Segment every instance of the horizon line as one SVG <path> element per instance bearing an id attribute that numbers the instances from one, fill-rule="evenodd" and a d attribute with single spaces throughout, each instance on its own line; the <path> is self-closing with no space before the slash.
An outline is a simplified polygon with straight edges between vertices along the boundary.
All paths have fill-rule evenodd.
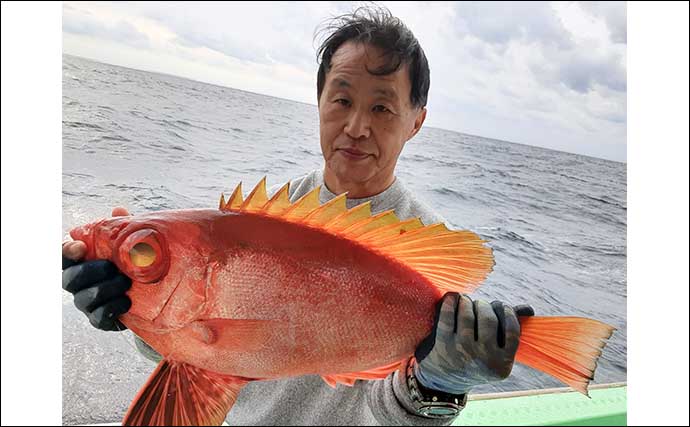
<path id="1" fill-rule="evenodd" d="M 227 89 L 231 89 L 250 94 L 268 97 L 285 101 L 294 102 L 319 108 L 318 105 L 293 99 L 285 98 L 247 90 L 205 81 L 163 72 L 129 67 L 102 61 L 91 58 L 73 54 L 67 53 L 63 51 L 61 55 L 68 56 L 94 62 L 105 65 L 123 68 L 125 69 L 144 72 L 177 78 Z M 579 156 L 618 163 L 627 164 L 627 159 L 624 161 L 601 157 L 591 155 L 560 150 L 539 145 L 517 142 L 462 132 L 458 130 L 437 127 L 427 125 L 426 128 L 441 130 L 493 141 L 536 148 Z"/>

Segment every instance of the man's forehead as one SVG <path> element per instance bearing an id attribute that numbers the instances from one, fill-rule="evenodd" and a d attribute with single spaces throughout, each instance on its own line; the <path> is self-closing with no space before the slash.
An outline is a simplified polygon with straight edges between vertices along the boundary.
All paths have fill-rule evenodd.
<path id="1" fill-rule="evenodd" d="M 369 70 L 375 70 L 387 65 L 389 65 L 389 59 L 380 48 L 367 43 L 357 43 L 350 41 L 340 46 L 336 51 L 332 57 L 330 67 L 332 69 L 354 67 L 362 67 L 366 66 Z M 379 76 L 384 78 L 392 76 L 392 72 L 391 75 Z M 401 70 L 405 67 L 401 66 L 397 71 Z"/>
<path id="2" fill-rule="evenodd" d="M 354 84 L 353 77 L 357 75 L 364 75 L 376 81 L 374 91 L 385 96 L 396 97 L 397 92 L 410 83 L 407 71 L 407 64 L 403 64 L 394 72 L 383 75 L 376 75 L 369 72 L 389 65 L 389 59 L 382 55 L 382 50 L 374 46 L 360 43 L 345 42 L 336 52 L 332 58 L 330 70 L 326 80 L 330 80 L 329 85 L 336 88 L 350 88 Z"/>
<path id="3" fill-rule="evenodd" d="M 378 84 L 373 88 L 373 92 L 377 94 L 392 98 L 397 98 L 397 92 L 394 85 L 396 79 L 385 79 L 387 80 Z M 347 89 L 352 87 L 352 85 L 347 77 L 342 75 L 334 75 L 330 83 L 330 85 L 336 88 L 342 88 Z"/>

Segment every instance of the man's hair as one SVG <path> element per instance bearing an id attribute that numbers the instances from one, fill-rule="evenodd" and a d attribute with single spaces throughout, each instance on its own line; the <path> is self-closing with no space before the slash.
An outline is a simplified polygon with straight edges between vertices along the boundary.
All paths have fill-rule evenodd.
<path id="1" fill-rule="evenodd" d="M 413 34 L 398 18 L 394 17 L 388 9 L 379 7 L 362 7 L 349 14 L 342 15 L 331 19 L 316 34 L 330 33 L 317 50 L 317 59 L 319 63 L 317 78 L 317 100 L 320 101 L 328 71 L 330 70 L 332 57 L 339 47 L 346 42 L 350 41 L 372 45 L 382 50 L 385 63 L 380 67 L 374 70 L 366 69 L 370 74 L 379 76 L 394 73 L 404 64 L 408 65 L 411 87 L 410 98 L 411 104 L 415 107 L 422 107 L 426 106 L 430 81 L 430 72 L 426 57 L 418 41 Z"/>

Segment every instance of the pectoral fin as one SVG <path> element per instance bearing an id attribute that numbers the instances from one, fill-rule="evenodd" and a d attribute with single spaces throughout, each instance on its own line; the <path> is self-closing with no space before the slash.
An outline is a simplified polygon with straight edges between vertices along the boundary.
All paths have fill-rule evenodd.
<path id="1" fill-rule="evenodd" d="M 187 328 L 194 338 L 205 344 L 212 345 L 216 345 L 226 348 L 237 348 L 246 351 L 255 351 L 261 349 L 275 337 L 279 335 L 287 329 L 285 323 L 277 320 L 235 319 L 208 319 L 194 321 Z"/>

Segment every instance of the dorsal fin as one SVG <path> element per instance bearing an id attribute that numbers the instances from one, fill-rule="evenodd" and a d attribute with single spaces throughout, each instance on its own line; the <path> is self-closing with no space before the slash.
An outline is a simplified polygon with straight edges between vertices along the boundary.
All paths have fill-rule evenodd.
<path id="1" fill-rule="evenodd" d="M 303 196 L 291 205 L 281 216 L 284 219 L 295 222 L 302 222 L 301 220 L 311 212 L 319 207 L 319 199 L 320 187 L 316 187 L 308 193 Z"/>
<path id="2" fill-rule="evenodd" d="M 242 187 L 241 181 L 236 187 L 226 204 L 219 209 L 222 211 L 234 211 L 239 210 L 243 202 Z M 221 203 L 224 202 L 224 197 L 221 198 Z"/>
<path id="3" fill-rule="evenodd" d="M 333 219 L 347 210 L 346 205 L 346 193 L 343 193 L 310 212 L 309 214 L 304 217 L 304 220 L 307 224 L 316 226 L 325 224 Z"/>
<path id="4" fill-rule="evenodd" d="M 361 204 L 350 209 L 334 218 L 325 225 L 325 227 L 335 232 L 341 231 L 353 224 L 359 221 L 369 218 L 371 215 L 371 201 L 366 202 Z"/>
<path id="5" fill-rule="evenodd" d="M 274 216 L 280 216 L 283 212 L 289 208 L 291 204 L 289 198 L 289 183 L 287 183 L 270 199 L 264 207 L 264 211 L 267 215 Z"/>
<path id="6" fill-rule="evenodd" d="M 400 221 L 393 210 L 388 210 L 357 222 L 346 228 L 341 232 L 349 237 L 355 239 L 362 235 L 389 225 L 399 223 Z"/>
<path id="7" fill-rule="evenodd" d="M 359 237 L 359 240 L 363 242 L 367 241 L 376 242 L 391 237 L 398 237 L 402 234 L 409 231 L 424 227 L 423 224 L 419 218 L 412 218 L 407 220 L 391 224 L 365 233 Z"/>
<path id="8" fill-rule="evenodd" d="M 264 177 L 254 188 L 251 192 L 247 198 L 240 207 L 240 211 L 244 211 L 257 212 L 261 210 L 268 200 L 266 189 L 266 177 Z"/>
<path id="9" fill-rule="evenodd" d="M 387 211 L 372 215 L 370 201 L 346 210 L 346 195 L 342 194 L 322 205 L 319 201 L 320 187 L 315 188 L 294 203 L 289 202 L 289 184 L 284 185 L 269 201 L 266 194 L 266 181 L 264 177 L 243 202 L 240 183 L 226 204 L 221 196 L 221 210 L 263 215 L 319 229 L 355 242 L 406 265 L 428 279 L 435 287 L 444 292 L 470 293 L 481 283 L 492 270 L 494 263 L 492 252 L 478 235 L 468 230 L 457 231 L 448 229 L 444 224 L 425 225 L 417 218 L 400 221 L 393 211 Z"/>

